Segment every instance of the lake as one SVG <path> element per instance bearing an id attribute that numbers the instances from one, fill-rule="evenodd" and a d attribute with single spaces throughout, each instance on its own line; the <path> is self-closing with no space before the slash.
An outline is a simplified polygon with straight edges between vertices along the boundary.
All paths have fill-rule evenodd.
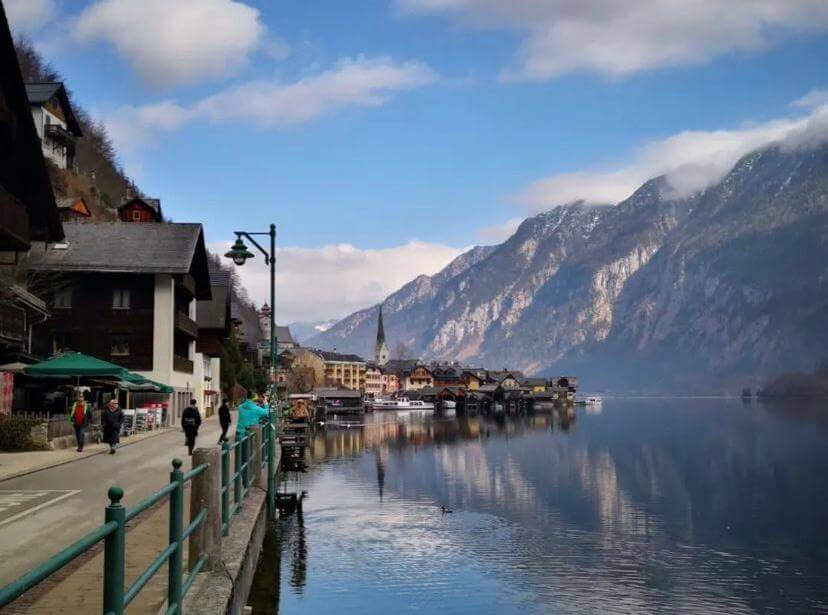
<path id="1" fill-rule="evenodd" d="M 497 421 L 481 418 L 398 417 L 393 413 L 370 413 L 348 425 L 330 422 L 312 437 L 308 472 L 289 475 L 281 489 L 308 492 L 300 513 L 283 520 L 268 537 L 251 599 L 255 613 L 440 613 L 631 613 L 635 612 L 706 613 L 808 613 L 828 611 L 828 403 L 797 402 L 775 405 L 716 399 L 606 399 L 601 410 L 578 409 Z M 455 511 L 444 515 L 441 505 Z"/>

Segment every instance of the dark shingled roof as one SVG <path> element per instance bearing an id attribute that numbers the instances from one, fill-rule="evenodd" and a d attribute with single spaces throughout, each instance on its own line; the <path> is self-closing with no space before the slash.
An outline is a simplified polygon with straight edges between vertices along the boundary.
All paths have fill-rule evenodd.
<path id="1" fill-rule="evenodd" d="M 69 132 L 77 136 L 82 136 L 82 131 L 73 111 L 69 100 L 68 95 L 62 82 L 45 82 L 43 83 L 36 83 L 26 84 L 26 92 L 29 103 L 35 105 L 42 105 L 50 100 L 54 97 L 57 97 L 63 111 Z"/>
<path id="2" fill-rule="evenodd" d="M 78 222 L 66 222 L 64 226 L 66 244 L 53 244 L 46 250 L 34 248 L 30 251 L 25 264 L 33 270 L 64 272 L 153 273 L 180 274 L 191 273 L 196 281 L 198 299 L 211 299 L 210 282 L 202 226 L 196 223 L 138 224 L 119 222 L 104 222 L 93 224 Z"/>
<path id="3" fill-rule="evenodd" d="M 328 351 L 316 350 L 318 351 L 314 351 L 326 361 L 356 362 L 365 363 L 365 360 L 357 355 L 353 354 L 345 354 Z"/>
<path id="4" fill-rule="evenodd" d="M 197 324 L 200 329 L 225 329 L 230 318 L 229 308 L 228 286 L 223 286 L 211 285 L 212 299 L 208 300 L 199 301 L 197 305 Z"/>
<path id="5" fill-rule="evenodd" d="M 292 337 L 289 327 L 285 326 L 279 326 L 277 325 L 275 329 L 276 337 L 279 343 L 289 343 L 291 344 L 296 343 Z"/>

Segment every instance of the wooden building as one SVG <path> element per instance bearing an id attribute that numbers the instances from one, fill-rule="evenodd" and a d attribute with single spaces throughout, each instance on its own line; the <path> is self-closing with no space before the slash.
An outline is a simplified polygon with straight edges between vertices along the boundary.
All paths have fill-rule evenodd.
<path id="1" fill-rule="evenodd" d="M 195 350 L 203 356 L 204 366 L 204 381 L 205 409 L 217 409 L 220 404 L 222 392 L 221 371 L 221 358 L 224 346 L 229 337 L 231 328 L 230 293 L 230 274 L 215 267 L 211 264 L 210 275 L 211 299 L 198 301 L 196 310 L 198 330 L 198 337 Z"/>
<path id="2" fill-rule="evenodd" d="M 130 197 L 125 200 L 118 209 L 118 215 L 121 221 L 126 222 L 144 223 L 151 222 L 163 222 L 163 217 L 161 207 L 160 199 L 155 199 L 143 197 Z"/>
<path id="3" fill-rule="evenodd" d="M 74 163 L 76 140 L 82 136 L 80 125 L 75 116 L 64 85 L 59 82 L 26 84 L 26 91 L 31 112 L 44 157 L 61 169 L 74 169 Z"/>
<path id="4" fill-rule="evenodd" d="M 91 218 L 91 212 L 88 207 L 84 198 L 79 197 L 67 197 L 57 199 L 57 205 L 61 220 L 65 222 L 80 221 Z"/>
<path id="5" fill-rule="evenodd" d="M 200 332 L 197 323 L 197 300 L 211 300 L 212 294 L 202 228 L 200 224 L 162 224 L 150 226 L 111 222 L 94 224 L 65 223 L 65 243 L 30 251 L 25 263 L 36 275 L 52 277 L 51 296 L 47 298 L 54 317 L 35 330 L 35 346 L 40 355 L 48 355 L 57 350 L 72 349 L 116 363 L 175 389 L 172 418 L 176 419 L 193 396 L 204 406 L 204 357 L 195 347 Z"/>

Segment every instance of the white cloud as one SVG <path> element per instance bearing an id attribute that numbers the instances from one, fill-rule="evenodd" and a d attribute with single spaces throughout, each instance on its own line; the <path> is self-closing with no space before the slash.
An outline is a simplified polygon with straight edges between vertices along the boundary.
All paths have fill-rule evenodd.
<path id="1" fill-rule="evenodd" d="M 54 13 L 55 9 L 54 0 L 4 0 L 3 3 L 11 28 L 15 31 L 29 33 L 35 31 L 49 21 Z"/>
<path id="2" fill-rule="evenodd" d="M 796 100 L 792 104 L 792 106 L 797 107 L 811 109 L 819 107 L 828 104 L 828 89 L 815 89 L 804 96 Z"/>
<path id="3" fill-rule="evenodd" d="M 516 67 L 506 74 L 510 77 L 535 80 L 551 78 L 568 72 L 584 70 L 620 77 L 644 70 L 702 63 L 727 52 L 753 52 L 770 46 L 784 35 L 828 30 L 828 3 L 824 0 L 545 0 L 397 0 L 398 7 L 408 14 L 447 14 L 479 27 L 507 29 L 519 32 L 523 37 Z"/>
<path id="4" fill-rule="evenodd" d="M 828 104 L 813 108 L 808 116 L 792 118 L 784 118 L 748 125 L 734 130 L 700 131 L 685 131 L 661 140 L 652 141 L 635 150 L 631 155 L 629 163 L 615 168 L 589 170 L 555 174 L 531 183 L 516 196 L 516 200 L 532 211 L 539 211 L 580 200 L 590 203 L 616 203 L 627 197 L 644 182 L 664 174 L 672 191 L 668 196 L 681 197 L 703 189 L 721 179 L 742 156 L 758 148 L 777 142 L 786 147 L 803 147 L 825 142 L 828 137 Z M 817 103 L 817 97 L 813 96 L 812 101 Z"/>
<path id="5" fill-rule="evenodd" d="M 78 40 L 86 42 L 102 40 L 112 43 L 144 80 L 155 85 L 191 84 L 206 78 L 218 78 L 233 72 L 246 63 L 248 55 L 262 44 L 265 32 L 258 10 L 246 4 L 233 0 L 98 0 L 82 11 L 74 26 L 74 35 Z"/>
<path id="6" fill-rule="evenodd" d="M 461 253 L 461 249 L 438 244 L 411 241 L 403 245 L 380 249 L 360 249 L 348 244 L 329 245 L 317 248 L 288 247 L 277 250 L 277 286 L 276 317 L 279 322 L 313 321 L 340 318 L 354 311 L 382 300 L 389 294 L 419 275 L 436 273 Z M 260 304 L 269 298 L 269 271 L 261 258 L 256 258 L 236 270 L 253 300 Z M 229 249 L 230 241 L 209 245 L 212 252 L 222 254 Z"/>
<path id="7" fill-rule="evenodd" d="M 290 83 L 271 81 L 257 81 L 235 86 L 190 104 L 183 105 L 171 100 L 138 107 L 123 107 L 105 121 L 118 147 L 128 150 L 149 139 L 154 132 L 175 130 L 190 122 L 207 121 L 218 123 L 233 121 L 249 121 L 266 128 L 283 128 L 306 123 L 349 106 L 378 106 L 386 102 L 393 93 L 426 85 L 436 79 L 436 74 L 425 64 L 415 61 L 399 63 L 386 57 L 374 58 L 359 57 L 355 59 L 342 59 L 330 70 Z"/>
<path id="8" fill-rule="evenodd" d="M 475 231 L 476 237 L 483 243 L 487 245 L 493 245 L 501 243 L 510 237 L 514 233 L 525 218 L 521 217 L 513 217 L 502 223 L 480 228 Z"/>

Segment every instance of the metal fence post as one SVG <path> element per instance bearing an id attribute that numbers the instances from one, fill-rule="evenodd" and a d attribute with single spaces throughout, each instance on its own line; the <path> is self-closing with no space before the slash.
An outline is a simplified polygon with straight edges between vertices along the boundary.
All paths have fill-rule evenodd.
<path id="1" fill-rule="evenodd" d="M 221 509 L 221 514 L 223 529 L 222 534 L 226 536 L 229 530 L 230 516 L 230 446 L 226 441 L 221 444 L 221 486 L 222 490 Z"/>
<path id="2" fill-rule="evenodd" d="M 105 614 L 123 615 L 124 611 L 125 571 L 125 520 L 126 510 L 120 502 L 124 494 L 120 487 L 114 486 L 109 488 L 108 495 L 110 502 L 105 511 L 105 522 L 115 521 L 117 525 L 116 529 L 106 537 L 104 550 L 103 603 L 103 609 Z"/>
<path id="3" fill-rule="evenodd" d="M 169 544 L 177 544 L 177 548 L 170 555 L 168 565 L 168 610 L 179 613 L 181 612 L 183 553 L 182 537 L 183 531 L 183 493 L 184 489 L 183 474 L 181 470 L 182 460 L 175 458 L 172 462 L 173 469 L 170 475 L 170 482 L 177 483 L 176 488 L 170 493 L 169 538 Z"/>
<path id="4" fill-rule="evenodd" d="M 249 487 L 250 481 L 250 433 L 246 431 L 242 443 L 242 456 L 243 470 L 242 475 L 245 494 Z"/>
<path id="5" fill-rule="evenodd" d="M 240 507 L 242 500 L 242 475 L 241 471 L 243 454 L 243 437 L 240 439 L 237 431 L 236 440 L 236 445 L 234 449 L 234 473 L 236 474 L 234 482 L 234 503 Z"/>

